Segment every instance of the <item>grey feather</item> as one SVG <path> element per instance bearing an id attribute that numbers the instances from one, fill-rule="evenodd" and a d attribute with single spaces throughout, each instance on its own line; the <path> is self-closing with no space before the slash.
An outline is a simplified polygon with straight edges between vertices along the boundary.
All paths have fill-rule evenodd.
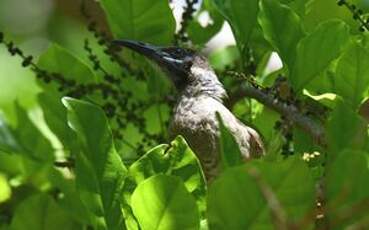
<path id="1" fill-rule="evenodd" d="M 181 135 L 188 141 L 189 145 L 197 155 L 200 160 L 206 176 L 208 180 L 213 179 L 219 172 L 219 126 L 216 115 L 218 111 L 225 125 L 232 134 L 239 145 L 242 154 L 245 160 L 255 157 L 259 157 L 264 154 L 264 148 L 259 134 L 253 129 L 245 125 L 236 118 L 223 104 L 222 99 L 227 95 L 222 85 L 219 81 L 213 70 L 209 67 L 199 66 L 195 64 L 191 67 L 191 72 L 193 81 L 185 87 L 179 99 L 174 111 L 174 116 L 171 123 L 170 132 L 172 136 Z"/>

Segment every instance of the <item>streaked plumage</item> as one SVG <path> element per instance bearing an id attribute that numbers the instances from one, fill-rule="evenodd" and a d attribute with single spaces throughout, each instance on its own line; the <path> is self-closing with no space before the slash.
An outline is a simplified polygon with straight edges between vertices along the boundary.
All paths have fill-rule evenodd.
<path id="1" fill-rule="evenodd" d="M 182 135 L 186 139 L 189 145 L 198 157 L 202 165 L 206 177 L 210 182 L 219 172 L 219 125 L 215 115 L 218 111 L 225 125 L 230 131 L 239 145 L 242 154 L 245 160 L 252 158 L 259 157 L 264 154 L 264 148 L 259 134 L 253 129 L 245 125 L 236 118 L 223 104 L 223 100 L 226 96 L 226 92 L 205 57 L 202 56 L 191 50 L 173 47 L 165 48 L 156 47 L 143 43 L 131 41 L 116 41 L 117 44 L 127 47 L 146 56 L 157 63 L 169 76 L 178 90 L 180 94 L 177 105 L 174 110 L 174 116 L 171 122 L 170 129 L 171 136 Z"/>

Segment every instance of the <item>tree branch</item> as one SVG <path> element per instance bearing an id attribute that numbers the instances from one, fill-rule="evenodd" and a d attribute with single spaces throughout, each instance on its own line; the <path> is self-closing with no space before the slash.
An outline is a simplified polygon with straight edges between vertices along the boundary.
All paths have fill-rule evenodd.
<path id="1" fill-rule="evenodd" d="M 235 93 L 234 92 L 227 103 L 230 106 L 234 105 L 237 101 L 241 99 L 246 97 L 255 99 L 261 103 L 277 112 L 282 115 L 287 119 L 300 128 L 311 135 L 315 142 L 320 145 L 324 147 L 326 146 L 326 142 L 325 138 L 324 129 L 321 124 L 318 123 L 309 117 L 301 113 L 295 105 L 289 105 L 266 93 L 261 90 L 247 84 L 243 84 Z"/>

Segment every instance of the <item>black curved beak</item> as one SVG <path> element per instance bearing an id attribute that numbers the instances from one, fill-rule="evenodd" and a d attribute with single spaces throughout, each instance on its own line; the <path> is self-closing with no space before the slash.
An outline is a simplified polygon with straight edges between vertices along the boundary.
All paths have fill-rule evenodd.
<path id="1" fill-rule="evenodd" d="M 159 47 L 156 47 L 145 43 L 129 40 L 115 40 L 114 39 L 113 44 L 129 48 L 130 49 L 147 57 L 152 58 L 156 57 L 160 52 Z"/>
<path id="2" fill-rule="evenodd" d="M 148 44 L 141 42 L 129 40 L 115 40 L 114 39 L 113 44 L 125 47 L 130 49 L 138 53 L 143 55 L 159 64 L 159 65 L 163 65 L 163 67 L 167 67 L 167 66 L 172 64 L 172 62 L 166 58 L 165 58 L 167 54 L 161 50 L 161 47 L 159 47 Z"/>
<path id="3" fill-rule="evenodd" d="M 141 42 L 129 40 L 114 40 L 112 43 L 116 45 L 122 46 L 130 49 L 140 54 L 141 54 L 150 59 L 160 66 L 164 71 L 168 73 L 172 81 L 173 81 L 177 88 L 181 88 L 184 84 L 185 78 L 186 73 L 183 68 L 183 61 L 175 58 L 169 53 L 163 50 L 166 48 L 155 46 Z"/>

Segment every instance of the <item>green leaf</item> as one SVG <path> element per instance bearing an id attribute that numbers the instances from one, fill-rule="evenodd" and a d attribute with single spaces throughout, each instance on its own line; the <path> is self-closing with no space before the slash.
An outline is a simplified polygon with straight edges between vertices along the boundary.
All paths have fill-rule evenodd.
<path id="1" fill-rule="evenodd" d="M 9 184 L 7 179 L 4 175 L 0 173 L 0 204 L 6 201 L 11 198 L 12 193 L 11 189 L 12 190 Z"/>
<path id="2" fill-rule="evenodd" d="M 61 101 L 60 97 L 52 93 L 48 92 L 44 92 L 38 95 L 38 100 L 43 112 L 44 117 L 47 124 L 50 129 L 58 138 L 61 142 L 65 148 L 70 150 L 74 147 L 75 143 L 75 139 L 76 135 L 70 128 L 67 121 L 67 112 Z"/>
<path id="3" fill-rule="evenodd" d="M 345 148 L 354 149 L 361 149 L 366 143 L 368 139 L 367 130 L 367 123 L 360 116 L 350 109 L 351 108 L 342 102 L 338 102 L 337 106 L 331 114 L 330 118 L 327 124 L 327 132 L 328 146 L 331 153 L 335 156 Z"/>
<path id="4" fill-rule="evenodd" d="M 215 51 L 211 52 L 208 58 L 210 63 L 213 68 L 217 70 L 224 71 L 227 67 L 228 66 L 234 67 L 235 62 L 240 58 L 240 55 L 238 50 L 236 46 L 228 46 L 223 48 L 217 49 Z"/>
<path id="5" fill-rule="evenodd" d="M 75 230 L 83 228 L 74 221 L 70 215 L 59 207 L 55 201 L 46 195 L 42 194 L 37 194 L 29 197 L 19 204 L 15 210 L 15 214 L 12 219 L 11 225 L 11 229 L 16 230 L 22 230 L 26 229 L 31 230 L 46 230 L 50 229 L 61 230 L 68 229 Z"/>
<path id="6" fill-rule="evenodd" d="M 220 155 L 222 168 L 224 169 L 244 163 L 244 162 L 240 148 L 234 137 L 225 125 L 219 113 L 217 112 L 216 114 L 221 134 L 220 137 Z"/>
<path id="7" fill-rule="evenodd" d="M 287 64 L 291 71 L 296 55 L 296 47 L 301 38 L 304 36 L 299 16 L 292 10 L 287 6 L 282 4 L 277 0 L 261 0 L 259 6 L 260 4 L 260 12 L 258 20 L 264 32 L 265 39 L 271 43 L 273 47 L 277 50 L 283 62 Z"/>
<path id="8" fill-rule="evenodd" d="M 36 105 L 36 96 L 40 91 L 40 87 L 37 86 L 36 80 L 34 77 L 34 73 L 30 69 L 21 67 L 22 60 L 18 57 L 11 57 L 7 51 L 7 48 L 4 46 L 0 46 L 0 81 L 2 85 L 6 85 L 6 87 L 1 87 L 0 94 L 0 110 L 4 112 L 4 116 L 7 120 L 12 122 L 14 119 L 14 113 L 13 109 L 14 101 L 18 101 L 23 107 L 27 108 L 31 108 Z M 4 10 L 8 8 L 4 5 L 0 6 L 0 7 L 4 7 Z M 2 1 L 1 4 L 9 4 Z M 36 44 L 31 42 L 27 44 Z M 24 47 L 22 45 L 22 50 Z"/>
<path id="9" fill-rule="evenodd" d="M 237 42 L 237 44 L 241 54 L 244 54 L 246 50 L 245 49 L 249 42 L 252 33 L 257 23 L 258 5 L 258 0 L 213 0 L 218 9 L 231 26 Z"/>
<path id="10" fill-rule="evenodd" d="M 285 212 L 287 218 L 291 221 L 301 220 L 308 213 L 314 209 L 314 204 L 315 196 L 313 179 L 306 165 L 301 159 L 295 157 L 291 157 L 286 160 L 279 162 L 271 162 L 252 161 L 245 165 L 232 168 L 226 171 L 210 186 L 208 200 L 208 219 L 210 229 L 273 229 L 273 212 L 270 206 L 270 200 L 273 195 L 280 204 L 281 210 L 278 212 Z M 272 191 L 273 194 L 265 195 L 265 190 Z M 305 182 L 301 183 L 302 179 Z"/>
<path id="11" fill-rule="evenodd" d="M 90 68 L 81 60 L 65 49 L 60 46 L 56 44 L 52 44 L 40 57 L 38 62 L 38 66 L 42 69 L 44 69 L 51 73 L 57 73 L 62 75 L 67 79 L 74 80 L 79 83 L 95 82 L 96 78 L 94 74 Z M 50 90 L 50 86 L 47 86 L 46 89 Z"/>
<path id="12" fill-rule="evenodd" d="M 21 150 L 21 148 L 17 142 L 16 137 L 15 139 L 14 133 L 8 126 L 2 118 L 0 115 L 0 151 L 6 152 L 7 153 L 20 152 Z"/>
<path id="13" fill-rule="evenodd" d="M 220 31 L 224 22 L 223 16 L 219 13 L 213 4 L 214 4 L 212 0 L 203 0 L 201 8 L 196 15 L 195 14 L 194 20 L 190 21 L 187 31 L 190 38 L 195 44 L 204 44 L 210 40 L 214 35 Z M 207 25 L 204 26 L 199 23 L 199 17 L 206 13 L 209 15 L 211 21 L 212 22 Z"/>
<path id="14" fill-rule="evenodd" d="M 168 3 L 168 1 L 136 0 L 102 0 L 101 3 L 107 17 L 108 22 L 112 31 L 116 38 L 123 39 L 132 39 L 140 41 L 150 42 L 159 45 L 167 45 L 172 41 L 175 30 L 175 21 Z"/>
<path id="15" fill-rule="evenodd" d="M 14 130 L 14 134 L 17 141 L 22 149 L 20 153 L 34 160 L 44 162 L 52 162 L 54 158 L 54 151 L 49 141 L 41 132 L 29 118 L 27 112 L 16 103 L 15 105 L 16 109 L 17 119 L 17 125 Z"/>
<path id="16" fill-rule="evenodd" d="M 339 20 L 331 20 L 322 23 L 310 34 L 300 41 L 297 48 L 297 52 L 296 61 L 289 78 L 295 90 L 300 91 L 305 87 L 316 77 L 329 66 L 330 63 L 337 58 L 342 52 L 349 40 L 349 27 L 343 22 Z"/>
<path id="17" fill-rule="evenodd" d="M 369 69 L 366 67 L 369 62 L 369 52 L 363 47 L 356 43 L 346 49 L 345 53 L 343 55 L 340 59 L 337 66 L 335 81 L 335 92 L 339 95 L 346 101 L 352 105 L 355 110 L 359 104 L 360 104 L 368 92 L 369 86 Z"/>
<path id="18" fill-rule="evenodd" d="M 77 154 L 76 165 L 76 178 L 78 187 L 86 206 L 88 206 L 96 216 L 104 218 L 107 228 L 112 229 L 125 229 L 121 207 L 121 198 L 123 190 L 124 181 L 127 173 L 124 165 L 114 147 L 111 131 L 103 111 L 98 107 L 86 102 L 69 98 L 63 98 L 63 103 L 66 107 L 68 111 L 68 119 L 70 127 L 76 132 L 80 146 L 81 152 Z"/>
<path id="19" fill-rule="evenodd" d="M 80 223 L 87 224 L 93 224 L 94 220 L 93 219 L 93 214 L 89 212 L 89 211 L 83 203 L 81 199 L 76 185 L 76 181 L 73 179 L 67 178 L 57 169 L 52 169 L 48 175 L 48 179 L 54 188 L 59 190 L 63 194 L 63 198 L 58 200 L 58 205 L 65 211 L 71 214 L 72 218 Z"/>
<path id="20" fill-rule="evenodd" d="M 206 191 L 205 179 L 199 161 L 196 156 L 188 146 L 183 137 L 179 136 L 172 142 L 169 149 L 167 145 L 159 145 L 147 153 L 133 164 L 129 169 L 130 174 L 134 179 L 136 184 L 140 183 L 151 176 L 159 174 L 163 174 L 177 176 L 182 179 L 188 191 L 189 191 L 196 197 L 201 211 L 205 210 L 202 207 Z"/>
<path id="21" fill-rule="evenodd" d="M 279 0 L 281 3 L 287 5 L 292 9 L 301 17 L 305 16 L 306 12 L 307 5 L 311 4 L 312 1 L 315 1 L 313 0 Z"/>
<path id="22" fill-rule="evenodd" d="M 183 183 L 178 177 L 162 175 L 157 175 L 152 177 L 151 177 L 143 182 L 137 187 L 132 196 L 132 209 L 140 225 L 143 230 L 150 229 L 199 229 L 200 221 L 199 213 L 194 198 L 186 189 Z"/>
<path id="23" fill-rule="evenodd" d="M 330 226 L 335 229 L 347 229 L 349 223 L 354 223 L 364 218 L 368 218 L 369 214 L 368 210 L 369 190 L 368 182 L 369 180 L 368 157 L 366 152 L 363 152 L 351 150 L 347 150 L 339 154 L 339 156 L 328 166 L 326 178 L 326 191 L 325 196 L 327 200 L 327 209 L 326 213 L 329 221 L 331 221 Z"/>

